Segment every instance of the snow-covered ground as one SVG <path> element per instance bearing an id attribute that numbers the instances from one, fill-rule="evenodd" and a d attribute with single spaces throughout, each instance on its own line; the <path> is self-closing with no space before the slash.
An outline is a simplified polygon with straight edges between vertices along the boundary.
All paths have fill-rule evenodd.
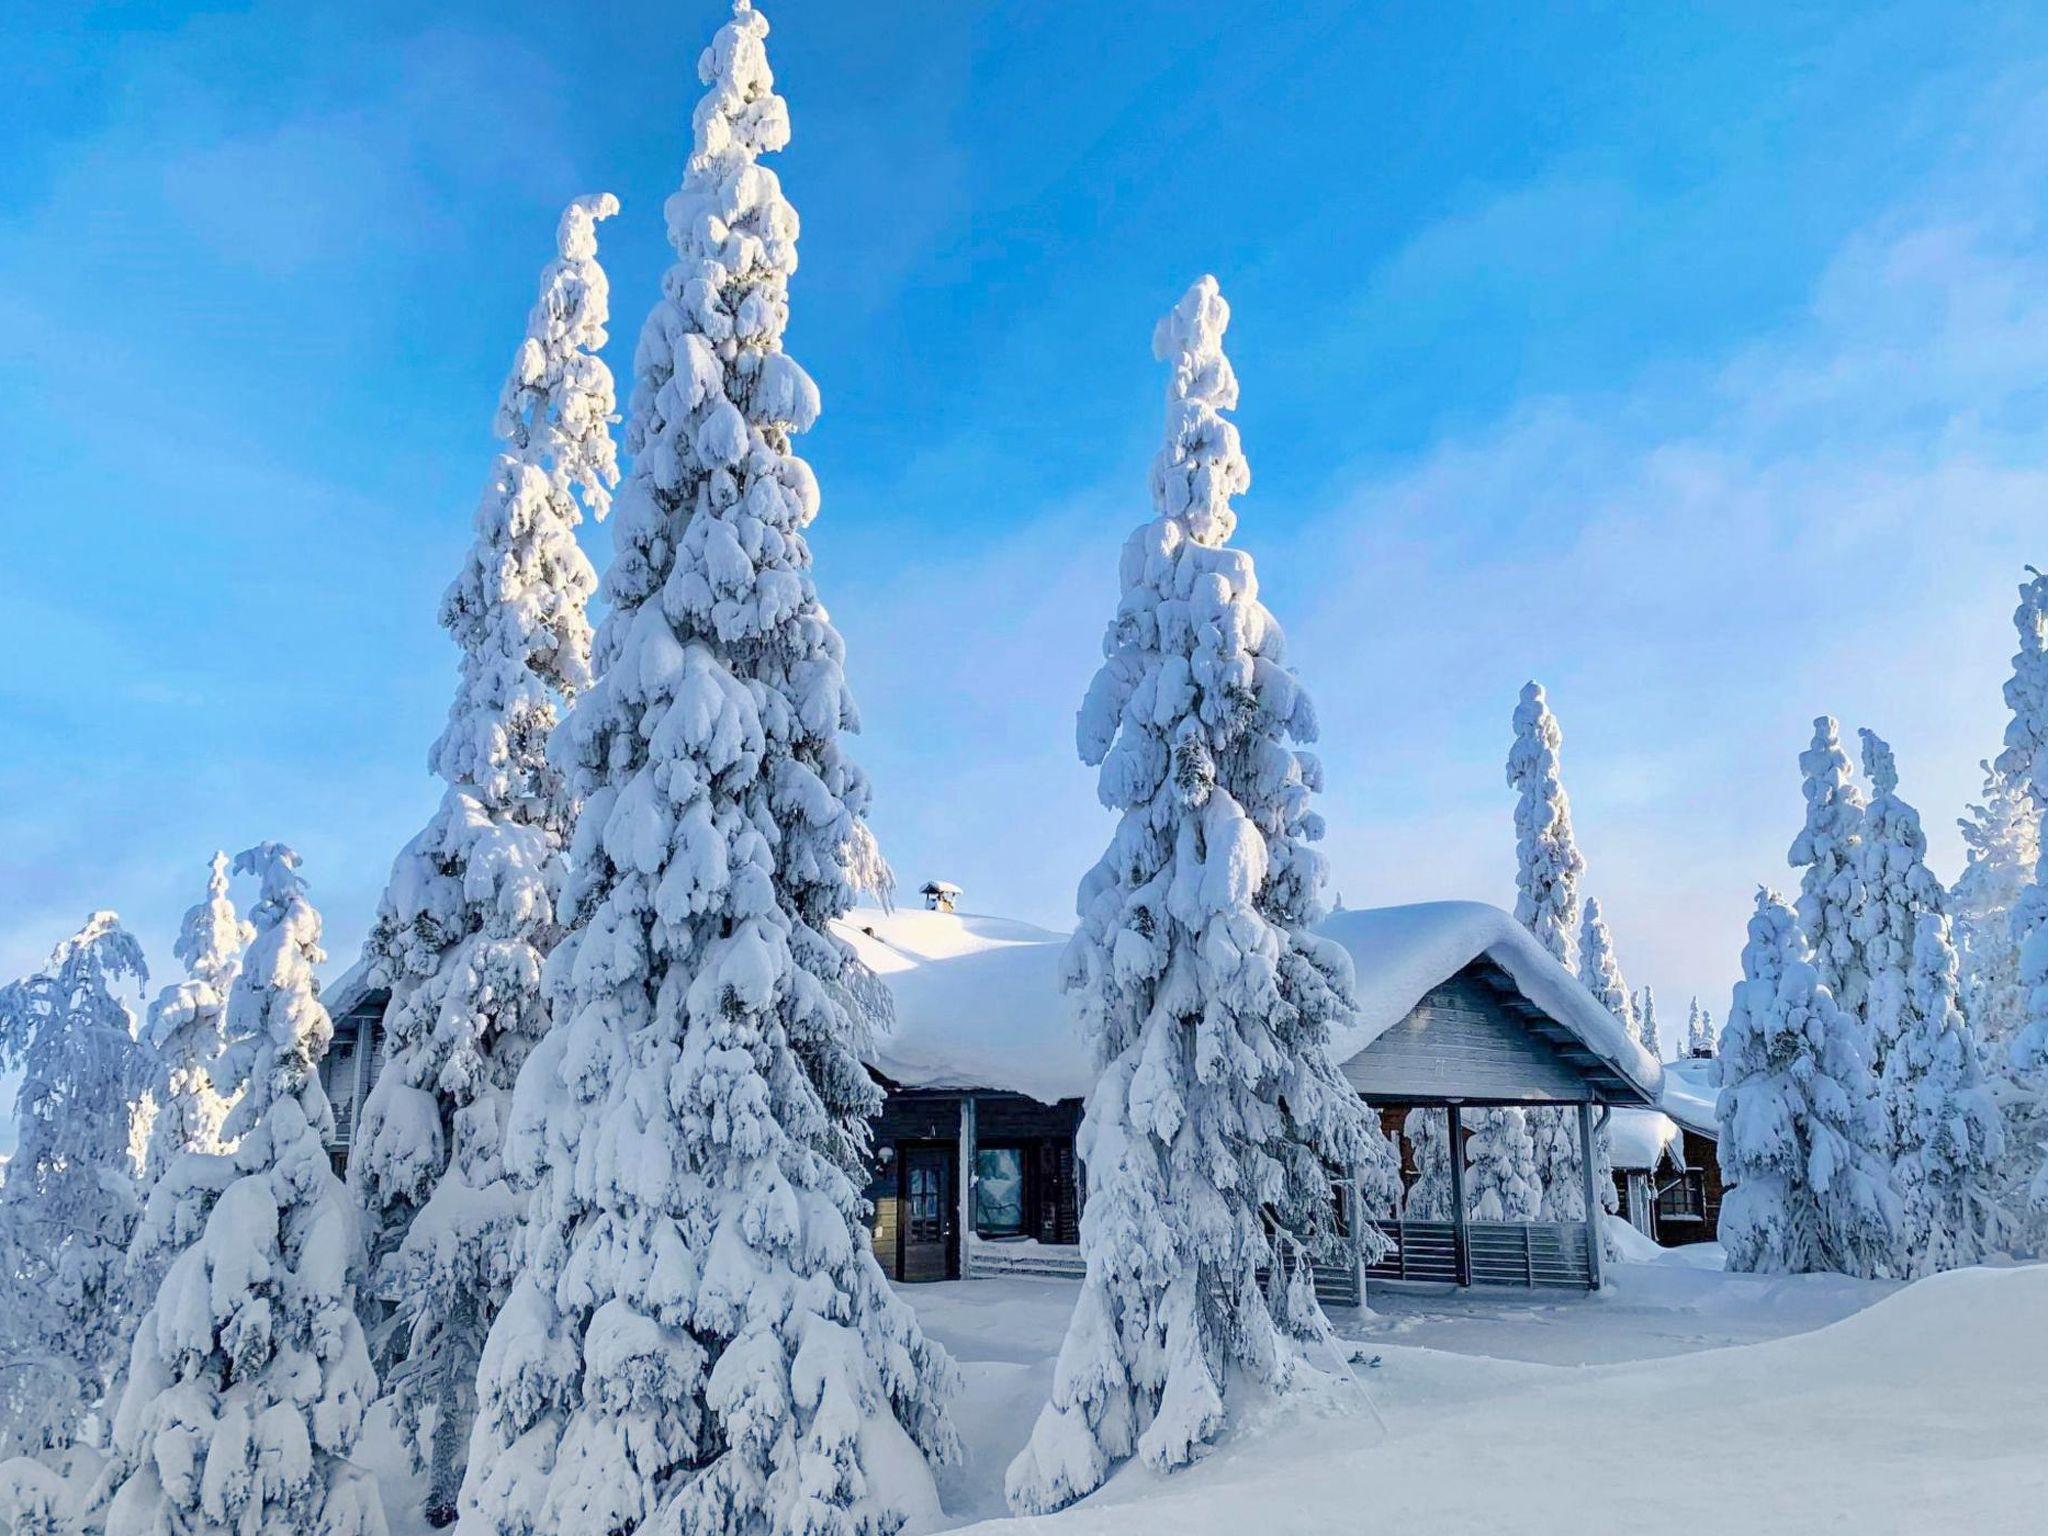
<path id="1" fill-rule="evenodd" d="M 1185 1536 L 1426 1530 L 1444 1535 L 1510 1529 L 1532 1536 L 1610 1526 L 1654 1526 L 1662 1536 L 1962 1532 L 1991 1536 L 2048 1530 L 2048 1456 L 2041 1437 L 2048 1344 L 2048 1267 L 1959 1271 L 1904 1288 L 1822 1275 L 1777 1279 L 1721 1273 L 1710 1248 L 1616 1266 L 1602 1295 L 1374 1293 L 1370 1314 L 1335 1318 L 1386 1427 L 1358 1399 L 1329 1411 L 1265 1413 L 1195 1467 L 1165 1479 L 1129 1467 L 1091 1500 L 1044 1521 L 1003 1521 L 1001 1474 L 1043 1401 L 1075 1288 L 1071 1282 L 1017 1279 L 906 1287 L 927 1330 L 956 1354 L 967 1385 L 958 1413 L 969 1457 L 940 1480 L 949 1516 L 974 1529 Z"/>

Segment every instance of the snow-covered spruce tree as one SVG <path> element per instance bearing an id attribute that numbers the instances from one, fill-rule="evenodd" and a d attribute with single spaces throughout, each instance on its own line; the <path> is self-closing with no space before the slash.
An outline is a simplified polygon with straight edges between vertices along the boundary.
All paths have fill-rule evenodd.
<path id="1" fill-rule="evenodd" d="M 842 671 L 843 646 L 819 601 L 803 531 L 818 509 L 816 481 L 789 441 L 818 414 L 816 387 L 781 347 L 798 220 L 760 156 L 787 143 L 789 121 L 767 65 L 765 19 L 742 4 L 702 56 L 692 156 L 667 218 L 678 259 L 640 336 L 628 440 L 634 462 L 617 501 L 597 683 L 577 700 L 555 749 L 581 805 L 561 914 L 570 931 L 547 964 L 553 1026 L 519 1073 L 505 1155 L 509 1168 L 537 1180 L 522 1269 L 486 1340 L 459 1529 L 465 1533 L 710 1536 L 882 1533 L 938 1513 L 928 1462 L 955 1447 L 945 1407 L 954 1371 L 888 1286 L 865 1238 L 863 1197 L 852 1176 L 878 1096 L 865 1072 L 857 960 L 829 931 L 875 859 L 863 823 L 869 787 L 839 742 L 858 722 Z"/>
<path id="2" fill-rule="evenodd" d="M 151 1006 L 144 1035 L 153 1048 L 156 1113 L 144 1158 L 143 1213 L 131 1234 L 126 1265 L 128 1290 L 146 1306 L 171 1259 L 197 1236 L 216 1195 L 234 1175 L 222 1133 L 238 1085 L 222 1082 L 227 1005 L 252 929 L 237 914 L 229 895 L 229 859 L 218 851 L 211 862 L 206 898 L 186 911 L 173 952 L 185 965 L 186 978 L 166 987 Z"/>
<path id="3" fill-rule="evenodd" d="M 260 881 L 251 940 L 229 1002 L 229 1069 L 247 1085 L 225 1124 L 237 1176 L 222 1189 L 197 1237 L 172 1263 L 134 1339 L 114 1431 L 106 1536 L 225 1533 L 241 1536 L 382 1536 L 386 1526 L 375 1480 L 348 1461 L 377 1386 L 357 1318 L 349 1267 L 356 1240 L 354 1213 L 323 1145 L 334 1119 L 316 1069 L 333 1033 L 312 969 L 322 961 L 319 917 L 306 899 L 295 851 L 267 842 L 238 856 L 234 868 Z M 217 1161 L 200 1152 L 179 1159 Z"/>
<path id="4" fill-rule="evenodd" d="M 1893 1181 L 1900 1205 L 1894 1272 L 1912 1278 L 1975 1262 L 2001 1248 L 2007 1224 L 1995 1191 L 2003 1136 L 1998 1110 L 1982 1070 L 1980 1052 L 1961 1011 L 1957 961 L 1947 916 L 1925 911 L 1918 916 L 1909 989 L 1898 1032 L 1884 1066 L 1880 1089 L 1894 1152 Z"/>
<path id="5" fill-rule="evenodd" d="M 348 1165 L 351 1190 L 364 1214 L 373 1293 L 391 1309 L 391 1345 L 378 1353 L 395 1414 L 427 1483 L 426 1518 L 438 1527 L 455 1520 L 482 1343 L 515 1275 L 524 1195 L 507 1179 L 500 1155 L 516 1072 L 548 1026 L 541 965 L 560 935 L 555 921 L 574 809 L 566 785 L 545 754 L 559 706 L 590 686 L 590 631 L 584 612 L 596 578 L 574 539 L 582 504 L 602 518 L 616 480 L 612 377 L 596 353 L 606 340 L 607 284 L 596 258 L 596 224 L 618 208 L 607 193 L 568 206 L 496 416 L 503 442 L 475 519 L 475 540 L 439 614 L 462 652 L 459 686 L 429 764 L 446 785 L 437 813 L 398 855 L 364 954 L 373 976 L 392 990 L 384 1018 L 390 1056 L 365 1106 Z"/>
<path id="6" fill-rule="evenodd" d="M 1568 969 L 1575 967 L 1580 923 L 1579 881 L 1586 867 L 1573 835 L 1568 798 L 1561 783 L 1561 727 L 1549 709 L 1542 685 L 1532 681 L 1525 685 L 1513 715 L 1513 739 L 1505 767 L 1508 784 L 1518 793 L 1514 815 L 1517 843 L 1517 919 Z M 1564 1110 L 1538 1107 L 1523 1115 L 1535 1149 L 1543 1212 L 1550 1221 L 1583 1217 L 1584 1193 L 1576 1131 Z"/>
<path id="7" fill-rule="evenodd" d="M 1128 1456 L 1160 1471 L 1184 1465 L 1225 1423 L 1240 1393 L 1301 1387 L 1322 1377 L 1305 1347 L 1328 1327 L 1313 1293 L 1310 1260 L 1335 1245 L 1331 1171 L 1375 1168 L 1393 1155 L 1373 1116 L 1328 1059 L 1327 1030 L 1353 1007 L 1349 958 L 1314 933 L 1326 872 L 1308 796 L 1320 787 L 1320 764 L 1299 746 L 1315 739 L 1313 707 L 1285 662 L 1282 630 L 1260 601 L 1252 558 L 1227 544 L 1237 521 L 1230 500 L 1250 483 L 1235 426 L 1220 414 L 1237 406 L 1237 380 L 1221 345 L 1229 311 L 1213 278 L 1201 278 L 1156 328 L 1153 353 L 1170 366 L 1165 439 L 1151 470 L 1155 518 L 1131 533 L 1121 556 L 1121 598 L 1077 724 L 1080 756 L 1100 769 L 1099 798 L 1122 815 L 1108 850 L 1081 883 L 1065 978 L 1100 1069 L 1078 1140 L 1090 1192 L 1080 1231 L 1088 1270 L 1046 1405 L 1006 1481 L 1013 1509 L 1044 1513 L 1086 1495 Z"/>
<path id="8" fill-rule="evenodd" d="M 1549 1222 L 1583 1221 L 1586 1212 L 1576 1117 L 1573 1111 L 1535 1106 L 1518 1112 L 1525 1120 L 1540 1192 L 1538 1208 L 1533 1219 Z"/>
<path id="9" fill-rule="evenodd" d="M 1711 1010 L 1703 1008 L 1696 996 L 1690 1002 L 1686 1041 L 1686 1055 L 1696 1059 L 1714 1058 L 1718 1050 L 1718 1033 L 1714 1026 Z"/>
<path id="10" fill-rule="evenodd" d="M 1947 895 L 1962 974 L 1965 1016 L 1987 1049 L 2000 1057 L 2025 1020 L 2025 996 L 2019 980 L 2019 949 L 2014 937 L 2014 912 L 2039 860 L 2041 813 L 2025 783 L 1986 761 L 1982 796 L 1957 823 L 1965 844 L 1965 867 Z"/>
<path id="11" fill-rule="evenodd" d="M 1858 857 L 1864 822 L 1864 796 L 1852 779 L 1849 760 L 1840 746 L 1838 724 L 1831 716 L 1816 717 L 1811 745 L 1799 757 L 1807 816 L 1788 852 L 1788 864 L 1803 871 L 1796 910 L 1820 980 L 1840 1006 L 1861 1021 L 1869 982 L 1854 929 L 1863 903 Z"/>
<path id="12" fill-rule="evenodd" d="M 2005 1051 L 2003 1093 L 2007 1101 L 2007 1162 L 2004 1185 L 2011 1192 L 2025 1187 L 2033 1235 L 2024 1246 L 2035 1252 L 2048 1243 L 2048 1139 L 2048 840 L 2042 842 L 2033 878 L 2014 903 L 2011 939 L 2018 951 L 2023 1020 Z M 2048 808 L 2048 575 L 2030 568 L 2013 618 L 2020 643 L 2003 696 L 2012 713 L 1996 768 L 2028 793 L 2037 812 Z"/>
<path id="13" fill-rule="evenodd" d="M 105 1388 L 118 1361 L 127 1314 L 121 1282 L 125 1249 L 138 1209 L 130 1135 L 134 1104 L 147 1076 L 131 1010 L 116 989 L 148 979 L 141 948 L 111 911 L 99 911 L 54 950 L 43 969 L 0 990 L 0 1068 L 23 1072 L 15 1106 L 16 1145 L 0 1187 L 0 1456 L 11 1448 L 43 1449 L 65 1445 Z"/>
<path id="14" fill-rule="evenodd" d="M 1889 1189 L 1879 1108 L 1862 1054 L 1862 1030 L 1825 988 L 1795 915 L 1776 894 L 1760 889 L 1742 957 L 1743 970 L 1721 1038 L 1718 1158 L 1727 1189 L 1719 1222 L 1729 1269 L 1769 1273 L 1799 1273 L 1828 1270 L 1868 1277 L 1884 1272 L 1891 1254 L 1894 1202 Z"/>
<path id="15" fill-rule="evenodd" d="M 1583 915 L 1578 941 L 1578 975 L 1595 999 L 1624 1026 L 1631 1038 L 1639 1038 L 1639 1026 L 1632 997 L 1621 972 L 1609 929 L 1605 923 L 1597 898 L 1588 898 L 1583 905 Z"/>
<path id="16" fill-rule="evenodd" d="M 1448 1116 L 1444 1108 L 1418 1107 L 1407 1112 L 1401 1129 L 1409 1144 L 1417 1176 L 1406 1192 L 1401 1211 L 1404 1219 L 1415 1221 L 1450 1221 L 1453 1212 Z"/>
<path id="17" fill-rule="evenodd" d="M 144 1164 L 144 1188 L 152 1189 L 176 1157 L 185 1152 L 219 1153 L 225 1147 L 220 1132 L 232 1103 L 214 1081 L 214 1069 L 225 1043 L 224 1022 L 230 992 L 252 930 L 238 915 L 229 896 L 229 859 L 217 851 L 210 864 L 206 898 L 186 911 L 172 952 L 184 965 L 186 978 L 167 986 L 150 1006 L 145 1037 L 155 1052 L 157 1110 Z"/>
<path id="18" fill-rule="evenodd" d="M 1542 1198 L 1535 1159 L 1536 1151 L 1523 1110 L 1499 1106 L 1480 1109 L 1468 1119 L 1466 1189 L 1469 1213 L 1473 1220 L 1492 1222 L 1529 1222 L 1538 1219 Z"/>
<path id="19" fill-rule="evenodd" d="M 1665 1058 L 1660 1037 L 1660 1027 L 1656 1017 L 1654 994 L 1650 986 L 1646 984 L 1638 989 L 1633 999 L 1636 1037 L 1654 1059 L 1661 1061 Z"/>
<path id="20" fill-rule="evenodd" d="M 1533 680 L 1525 685 L 1513 717 L 1514 737 L 1506 767 L 1508 782 L 1518 795 L 1514 818 L 1517 840 L 1517 918 L 1562 965 L 1572 968 L 1580 914 L 1579 881 L 1586 867 L 1573 835 L 1568 798 L 1562 785 L 1560 770 L 1561 727 L 1548 707 L 1544 689 Z"/>
<path id="21" fill-rule="evenodd" d="M 1910 1002 L 1913 952 L 1920 915 L 1943 910 L 1943 888 L 1925 862 L 1926 842 L 1917 811 L 1898 797 L 1896 761 L 1888 745 L 1867 728 L 1861 731 L 1864 772 L 1872 788 L 1855 857 L 1855 876 L 1863 896 L 1852 926 L 1867 990 L 1864 1014 L 1871 1071 L 1880 1077 L 1891 1046 L 1902 1030 Z"/>

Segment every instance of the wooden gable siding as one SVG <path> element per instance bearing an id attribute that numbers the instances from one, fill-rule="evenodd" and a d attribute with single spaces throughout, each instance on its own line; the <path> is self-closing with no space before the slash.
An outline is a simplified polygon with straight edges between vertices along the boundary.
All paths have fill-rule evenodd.
<path id="1" fill-rule="evenodd" d="M 1554 1044 L 1535 1033 L 1511 1010 L 1482 962 L 1475 962 L 1425 995 L 1408 1016 L 1343 1065 L 1345 1076 L 1361 1093 L 1378 1100 L 1441 1099 L 1520 1102 L 1575 1102 L 1589 1096 L 1585 1079 Z"/>

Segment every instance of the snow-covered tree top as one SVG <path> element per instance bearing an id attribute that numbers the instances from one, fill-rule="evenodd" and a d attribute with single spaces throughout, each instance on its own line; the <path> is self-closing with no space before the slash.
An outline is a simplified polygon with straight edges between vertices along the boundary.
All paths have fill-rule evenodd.
<path id="1" fill-rule="evenodd" d="M 17 1066 L 47 1026 L 65 1027 L 76 1010 L 90 1011 L 98 1022 L 110 1022 L 117 1010 L 124 1027 L 132 1033 L 132 1016 L 116 990 L 125 979 L 144 985 L 149 974 L 139 942 L 123 928 L 116 913 L 103 909 L 90 914 L 79 931 L 56 945 L 41 971 L 0 990 L 0 1067 Z"/>
<path id="2" fill-rule="evenodd" d="M 1898 777 L 1895 756 L 1888 744 L 1868 728 L 1859 728 L 1864 773 L 1870 784 L 1873 799 L 1893 795 L 1898 787 Z"/>
<path id="3" fill-rule="evenodd" d="M 200 1017 L 210 1017 L 223 1008 L 244 950 L 254 930 L 238 916 L 229 895 L 229 858 L 218 850 L 211 860 L 206 898 L 186 911 L 172 953 L 183 962 L 189 979 L 166 988 L 151 1009 L 148 1032 L 150 1043 L 161 1051 L 181 1028 Z"/>
<path id="4" fill-rule="evenodd" d="M 597 258 L 596 223 L 617 213 L 619 200 L 608 192 L 577 198 L 564 210 L 557 233 L 558 258 L 543 271 L 540 294 L 529 316 L 528 331 L 501 392 L 494 430 L 529 462 L 550 464 L 555 485 L 576 490 L 594 519 L 604 519 L 617 478 L 616 449 L 610 430 L 616 406 L 613 378 L 598 354 L 608 339 L 608 280 Z"/>
<path id="5" fill-rule="evenodd" d="M 1573 946 L 1579 921 L 1578 881 L 1586 864 L 1575 843 L 1568 798 L 1561 782 L 1561 727 L 1548 707 L 1545 689 L 1533 680 L 1524 685 L 1513 718 L 1514 738 L 1506 764 L 1507 783 L 1519 793 L 1515 813 L 1518 865 L 1516 917 L 1568 968 L 1573 965 Z"/>
<path id="6" fill-rule="evenodd" d="M 1197 280 L 1154 328 L 1154 358 L 1170 365 L 1165 437 L 1151 468 L 1151 493 L 1159 515 L 1177 520 L 1193 542 L 1215 548 L 1228 541 L 1237 524 L 1230 498 L 1250 488 L 1250 468 L 1241 450 L 1236 425 L 1218 414 L 1238 404 L 1238 382 L 1221 342 L 1231 313 L 1214 277 L 1206 275 Z"/>
<path id="7" fill-rule="evenodd" d="M 1578 975 L 1598 1002 L 1635 1038 L 1639 1039 L 1639 1026 L 1634 1003 L 1622 974 L 1612 940 L 1597 898 L 1589 897 L 1584 902 L 1579 945 Z"/>
<path id="8" fill-rule="evenodd" d="M 609 193 L 572 201 L 557 230 L 557 258 L 545 268 L 526 332 L 502 389 L 494 430 L 509 447 L 498 456 L 475 516 L 475 536 L 462 569 L 443 596 L 439 620 L 462 650 L 460 682 L 443 732 L 430 752 L 429 767 L 451 785 L 465 786 L 491 814 L 510 813 L 561 832 L 564 797 L 544 758 L 545 743 L 556 723 L 556 697 L 573 698 L 591 685 L 591 633 L 585 606 L 597 579 L 574 534 L 582 518 L 576 495 L 595 517 L 605 517 L 618 473 L 611 431 L 616 403 L 612 376 L 598 354 L 607 338 L 608 286 L 596 256 L 596 224 L 619 206 Z"/>
<path id="9" fill-rule="evenodd" d="M 2008 776 L 2029 786 L 2037 801 L 2048 802 L 2048 575 L 2028 566 L 2029 579 L 2020 586 L 2020 602 L 2013 616 L 2020 646 L 2012 659 L 2013 673 L 2004 685 L 2004 699 L 2012 714 L 1996 766 Z"/>
<path id="10" fill-rule="evenodd" d="M 235 856 L 233 871 L 257 877 L 260 895 L 250 914 L 256 934 L 248 949 L 230 1001 L 231 1079 L 246 1080 L 248 1087 L 228 1129 L 230 1135 L 255 1124 L 275 1097 L 298 1094 L 316 1082 L 314 1071 L 332 1036 L 331 1020 L 318 1000 L 318 981 L 312 968 L 326 958 L 319 945 L 321 920 L 307 900 L 297 852 L 281 842 L 264 842 Z M 323 1094 L 318 1110 L 327 1113 Z"/>
<path id="11" fill-rule="evenodd" d="M 1814 733 L 1810 747 L 1799 755 L 1803 792 L 1808 808 L 1808 819 L 1789 850 L 1788 861 L 1795 867 L 1813 864 L 1831 856 L 1840 856 L 1858 821 L 1865 797 L 1853 780 L 1850 761 L 1840 744 L 1838 722 L 1825 714 L 1814 719 Z"/>

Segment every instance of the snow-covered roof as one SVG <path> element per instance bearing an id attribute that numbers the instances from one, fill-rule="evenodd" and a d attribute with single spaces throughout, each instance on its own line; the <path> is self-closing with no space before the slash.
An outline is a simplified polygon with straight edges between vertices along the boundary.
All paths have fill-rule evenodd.
<path id="1" fill-rule="evenodd" d="M 895 1006 L 894 1028 L 878 1042 L 871 1066 L 902 1087 L 989 1088 L 1018 1092 L 1047 1103 L 1085 1094 L 1093 1081 L 1092 1063 L 1059 988 L 1060 960 L 1066 937 L 1027 923 L 962 913 L 861 907 L 850 912 L 838 929 L 891 991 Z"/>
<path id="2" fill-rule="evenodd" d="M 1332 1032 L 1332 1053 L 1340 1063 L 1348 1061 L 1405 1018 L 1431 989 L 1482 957 L 1501 967 L 1522 994 L 1652 1102 L 1657 1100 L 1663 1076 L 1658 1063 L 1568 970 L 1507 913 L 1484 903 L 1456 901 L 1343 911 L 1330 915 L 1318 931 L 1345 947 L 1354 964 L 1359 1006 L 1355 1025 Z"/>
<path id="3" fill-rule="evenodd" d="M 1676 1165 L 1683 1164 L 1683 1144 L 1679 1126 L 1667 1116 L 1654 1110 L 1619 1108 L 1611 1113 L 1608 1126 L 1612 1165 L 1618 1169 L 1655 1171 L 1667 1158 Z"/>
<path id="4" fill-rule="evenodd" d="M 1718 1139 L 1718 1122 L 1716 1104 L 1719 1088 L 1719 1064 L 1716 1058 L 1688 1058 L 1663 1065 L 1663 1090 L 1659 1102 L 1663 1111 L 1686 1129 L 1713 1139 Z"/>
<path id="5" fill-rule="evenodd" d="M 364 1000 L 367 995 L 379 989 L 369 980 L 367 960 L 359 959 L 333 981 L 323 985 L 320 992 L 320 1000 L 332 1019 L 339 1020 Z"/>
<path id="6" fill-rule="evenodd" d="M 901 1086 L 1014 1090 L 1047 1103 L 1086 1094 L 1093 1081 L 1092 1062 L 1058 986 L 1065 936 L 1007 919 L 939 911 L 857 908 L 839 928 L 892 992 L 896 1009 L 895 1029 L 877 1045 L 872 1066 Z M 1345 948 L 1354 962 L 1360 1006 L 1356 1023 L 1335 1033 L 1332 1052 L 1341 1064 L 1407 1016 L 1426 993 L 1482 955 L 1501 967 L 1524 995 L 1653 1102 L 1661 1085 L 1658 1065 L 1564 968 L 1506 913 L 1479 903 L 1451 902 L 1339 912 L 1319 930 Z"/>
<path id="7" fill-rule="evenodd" d="M 921 889 L 921 893 L 932 894 L 945 894 L 956 895 L 963 894 L 961 887 L 949 881 L 941 880 L 927 881 Z"/>

